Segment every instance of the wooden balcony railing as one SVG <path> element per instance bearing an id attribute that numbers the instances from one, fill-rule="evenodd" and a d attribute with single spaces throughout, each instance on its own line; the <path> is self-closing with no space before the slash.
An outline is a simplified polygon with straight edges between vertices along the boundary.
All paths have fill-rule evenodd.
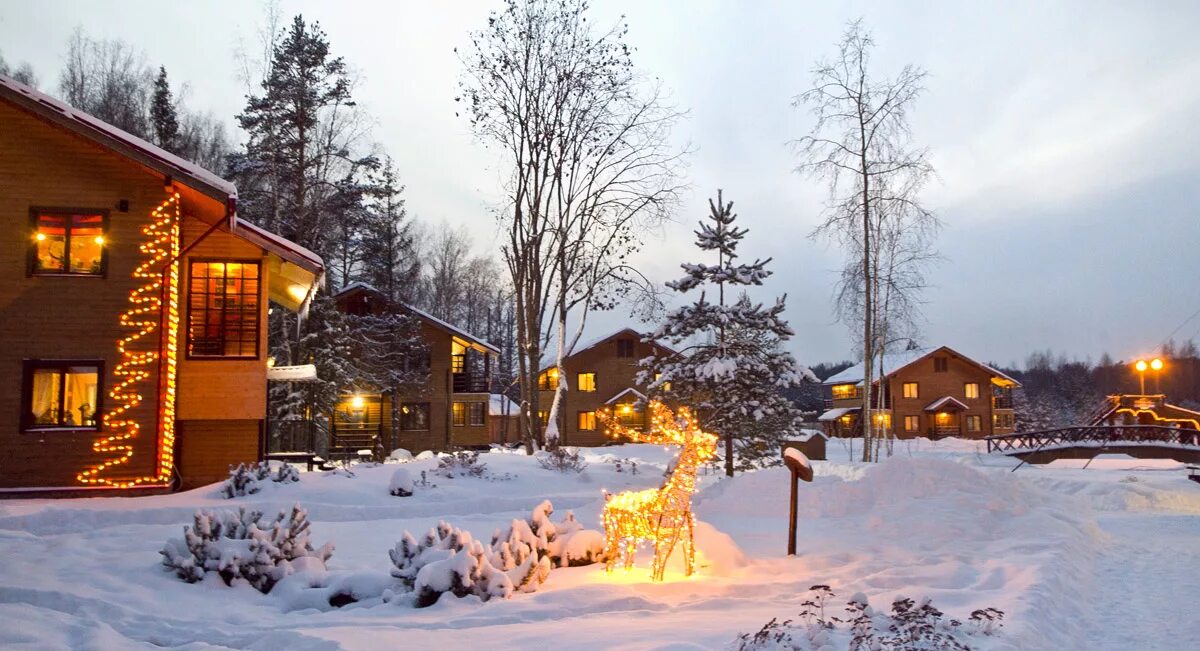
<path id="1" fill-rule="evenodd" d="M 478 374 L 462 372 L 463 373 L 452 373 L 452 391 L 455 393 L 486 393 L 488 390 L 486 377 Z"/>

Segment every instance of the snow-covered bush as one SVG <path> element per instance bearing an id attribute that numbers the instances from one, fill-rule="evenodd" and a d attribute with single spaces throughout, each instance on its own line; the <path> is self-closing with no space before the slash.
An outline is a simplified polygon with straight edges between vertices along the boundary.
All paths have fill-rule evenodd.
<path id="1" fill-rule="evenodd" d="M 735 647 L 741 651 L 768 649 L 816 649 L 834 648 L 834 643 L 851 651 L 898 651 L 905 650 L 960 651 L 970 649 L 964 638 L 973 635 L 995 635 L 1002 625 L 1003 612 L 993 608 L 980 609 L 973 612 L 970 619 L 972 627 L 967 629 L 956 619 L 945 620 L 942 612 L 933 606 L 929 598 L 918 601 L 901 596 L 894 600 L 889 613 L 876 612 L 869 604 L 867 597 L 861 593 L 854 594 L 844 607 L 845 617 L 836 617 L 826 610 L 835 595 L 828 585 L 815 585 L 810 588 L 811 596 L 801 603 L 802 608 L 796 620 L 774 618 L 755 633 L 739 635 Z"/>
<path id="2" fill-rule="evenodd" d="M 488 472 L 486 463 L 480 460 L 479 452 L 468 450 L 460 450 L 454 452 L 441 454 L 438 458 L 438 466 L 430 472 L 434 475 L 449 479 L 460 477 L 468 477 L 486 479 L 494 481 L 507 480 L 514 478 L 510 473 L 504 473 L 499 475 Z"/>
<path id="3" fill-rule="evenodd" d="M 437 455 L 436 453 L 430 450 L 424 450 L 416 455 L 415 460 L 417 461 L 421 461 L 435 458 Z"/>
<path id="4" fill-rule="evenodd" d="M 549 501 L 544 501 L 533 510 L 530 520 L 514 519 L 506 529 L 495 531 L 489 547 L 473 538 L 470 533 L 441 522 L 418 540 L 407 531 L 389 554 L 393 565 L 392 576 L 399 579 L 403 593 L 412 593 L 409 598 L 415 607 L 425 607 L 435 603 L 441 594 L 447 592 L 459 597 L 474 595 L 485 601 L 493 597 L 509 597 L 515 592 L 534 592 L 545 581 L 553 567 L 594 563 L 602 559 L 604 539 L 600 531 L 583 529 L 571 512 L 557 525 L 550 519 L 554 509 Z M 393 594 L 384 598 L 395 601 L 399 595 Z"/>
<path id="5" fill-rule="evenodd" d="M 620 473 L 628 471 L 630 474 L 635 475 L 639 474 L 638 465 L 636 460 L 629 458 L 614 458 L 610 461 L 613 463 L 615 472 Z"/>
<path id="6" fill-rule="evenodd" d="M 253 494 L 260 491 L 264 482 L 291 483 L 299 481 L 299 473 L 291 466 L 285 463 L 281 463 L 275 466 L 272 473 L 272 465 L 268 462 L 254 462 L 230 467 L 230 477 L 221 485 L 220 494 L 228 499 Z"/>
<path id="7" fill-rule="evenodd" d="M 405 463 L 415 460 L 411 452 L 402 448 L 396 448 L 388 456 L 389 460 Z"/>
<path id="8" fill-rule="evenodd" d="M 389 482 L 389 493 L 394 496 L 405 497 L 413 495 L 414 489 L 414 483 L 408 470 L 402 467 L 395 470 Z"/>
<path id="9" fill-rule="evenodd" d="M 550 451 L 538 452 L 537 461 L 542 468 L 562 473 L 580 473 L 589 465 L 583 459 L 577 448 L 561 446 Z"/>
<path id="10" fill-rule="evenodd" d="M 281 510 L 273 521 L 263 521 L 261 511 L 248 511 L 243 507 L 236 511 L 197 511 L 192 526 L 185 526 L 183 538 L 169 539 L 160 553 L 163 557 L 163 565 L 171 569 L 186 582 L 198 582 L 209 572 L 217 573 L 227 585 L 244 582 L 264 593 L 269 592 L 278 581 L 302 567 L 316 565 L 322 568 L 334 550 L 332 542 L 314 550 L 311 542 L 306 510 L 297 504 L 293 506 L 290 513 Z"/>

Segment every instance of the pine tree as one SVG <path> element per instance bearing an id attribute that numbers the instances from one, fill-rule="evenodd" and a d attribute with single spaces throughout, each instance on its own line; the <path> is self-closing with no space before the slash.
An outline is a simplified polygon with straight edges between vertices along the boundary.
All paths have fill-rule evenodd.
<path id="1" fill-rule="evenodd" d="M 154 88 L 150 108 L 151 125 L 157 145 L 173 153 L 178 153 L 179 123 L 170 88 L 165 67 L 160 66 L 159 73 L 154 83 Z"/>
<path id="2" fill-rule="evenodd" d="M 658 393 L 670 386 L 669 398 L 697 408 L 704 427 L 725 439 L 725 472 L 732 477 L 735 467 L 735 449 L 740 448 L 743 455 L 759 457 L 778 454 L 773 444 L 795 431 L 798 413 L 782 391 L 799 385 L 803 377 L 791 355 L 782 346 L 794 334 L 782 317 L 786 297 L 779 298 L 771 308 L 753 302 L 744 293 L 731 305 L 726 305 L 726 285 L 744 286 L 759 285 L 772 273 L 765 269 L 770 259 L 744 264 L 736 263 L 738 244 L 748 231 L 734 226 L 736 216 L 719 191 L 716 202 L 710 201 L 710 223 L 702 222 L 696 232 L 698 249 L 717 253 L 717 266 L 702 263 L 681 265 L 688 275 L 667 285 L 680 293 L 715 284 L 719 301 L 710 303 L 704 290 L 696 302 L 674 311 L 649 339 L 671 343 L 677 352 L 644 359 L 640 380 Z"/>
<path id="3" fill-rule="evenodd" d="M 400 182 L 391 159 L 386 157 L 364 192 L 367 202 L 362 227 L 360 251 L 361 269 L 358 278 L 382 292 L 389 301 L 412 303 L 412 289 L 418 280 L 420 269 L 414 250 L 413 239 L 403 197 L 404 186 Z"/>

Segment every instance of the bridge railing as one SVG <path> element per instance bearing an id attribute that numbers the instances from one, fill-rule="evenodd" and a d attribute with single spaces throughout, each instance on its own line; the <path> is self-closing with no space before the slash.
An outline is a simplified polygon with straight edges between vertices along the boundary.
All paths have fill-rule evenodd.
<path id="1" fill-rule="evenodd" d="M 1114 426 L 1077 426 L 1037 431 L 985 436 L 988 452 L 1021 452 L 1052 447 L 1094 443 L 1101 444 L 1122 443 L 1172 445 L 1200 447 L 1200 430 L 1158 425 L 1118 425 Z"/>

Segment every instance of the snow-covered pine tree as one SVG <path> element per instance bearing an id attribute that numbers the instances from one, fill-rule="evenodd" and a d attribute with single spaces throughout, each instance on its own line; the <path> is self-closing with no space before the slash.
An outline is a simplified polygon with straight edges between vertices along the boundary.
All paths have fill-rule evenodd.
<path id="1" fill-rule="evenodd" d="M 688 275 L 679 280 L 667 283 L 670 288 L 685 293 L 698 288 L 716 286 L 717 302 L 710 302 L 704 288 L 696 302 L 673 311 L 648 339 L 671 343 L 676 352 L 643 359 L 639 381 L 658 394 L 670 385 L 669 399 L 697 408 L 704 427 L 725 439 L 725 472 L 731 477 L 735 468 L 735 449 L 741 446 L 743 454 L 765 455 L 777 452 L 763 440 L 780 441 L 793 432 L 800 414 L 782 392 L 801 383 L 803 376 L 794 359 L 782 346 L 794 334 L 782 317 L 786 296 L 777 299 L 771 308 L 753 302 L 743 293 L 733 304 L 727 304 L 726 285 L 741 286 L 759 285 L 772 273 L 765 268 L 771 259 L 745 264 L 737 263 L 737 246 L 748 230 L 735 226 L 736 215 L 719 190 L 715 203 L 710 199 L 710 214 L 696 232 L 698 249 L 718 254 L 715 267 L 702 263 L 680 265 Z M 769 419 L 773 428 L 755 427 Z"/>

